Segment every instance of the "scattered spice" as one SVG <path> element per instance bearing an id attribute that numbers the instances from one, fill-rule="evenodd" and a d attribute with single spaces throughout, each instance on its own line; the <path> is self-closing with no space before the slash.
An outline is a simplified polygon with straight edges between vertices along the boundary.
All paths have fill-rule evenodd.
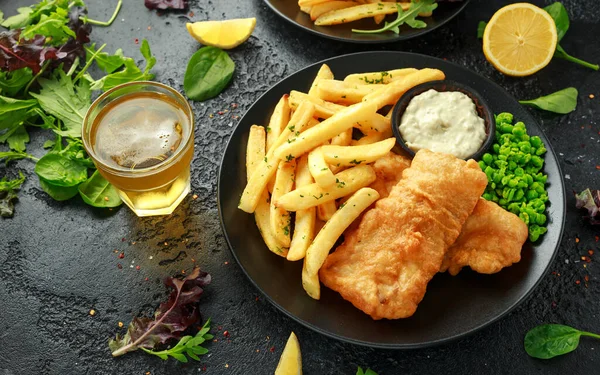
<path id="1" fill-rule="evenodd" d="M 193 194 L 192 198 L 195 200 L 199 197 L 198 196 L 197 194 Z"/>
<path id="2" fill-rule="evenodd" d="M 232 103 L 231 106 L 232 109 L 236 109 L 238 108 L 238 104 L 236 103 Z"/>
<path id="3" fill-rule="evenodd" d="M 96 313 L 97 312 L 93 309 L 92 308 L 89 312 L 89 314 L 90 316 L 94 316 Z"/>
<path id="4" fill-rule="evenodd" d="M 124 257 L 124 252 L 120 252 L 122 253 L 119 253 L 118 257 L 119 259 L 123 259 Z"/>
<path id="5" fill-rule="evenodd" d="M 586 282 L 590 281 L 589 280 L 589 276 L 588 275 L 584 276 L 585 283 Z"/>
<path id="6" fill-rule="evenodd" d="M 117 267 L 118 269 L 122 269 L 122 265 L 119 263 L 118 262 Z"/>
<path id="7" fill-rule="evenodd" d="M 148 26 L 147 29 L 148 30 L 150 31 L 152 29 L 151 26 Z"/>
<path id="8" fill-rule="evenodd" d="M 229 365 L 227 364 L 225 364 L 225 368 L 229 368 Z"/>
<path id="9" fill-rule="evenodd" d="M 135 44 L 139 44 L 139 39 L 137 38 L 135 38 L 134 41 Z"/>
<path id="10" fill-rule="evenodd" d="M 181 272 L 184 276 L 186 273 L 185 269 L 182 269 Z"/>
<path id="11" fill-rule="evenodd" d="M 230 263 L 227 261 L 225 261 L 224 264 L 227 265 Z"/>
<path id="12" fill-rule="evenodd" d="M 273 345 L 270 349 L 270 352 L 274 353 L 275 352 L 275 348 Z"/>
<path id="13" fill-rule="evenodd" d="M 595 97 L 594 94 L 589 94 L 589 98 L 592 99 L 596 98 Z"/>
<path id="14" fill-rule="evenodd" d="M 578 286 L 580 284 L 580 280 L 576 280 L 575 282 Z"/>
<path id="15" fill-rule="evenodd" d="M 168 242 L 164 242 L 164 246 L 168 246 Z"/>
<path id="16" fill-rule="evenodd" d="M 124 323 L 120 321 L 118 323 L 119 328 L 122 328 L 124 325 Z"/>
<path id="17" fill-rule="evenodd" d="M 575 240 L 576 243 L 579 243 L 580 241 L 580 239 L 576 237 Z"/>
<path id="18" fill-rule="evenodd" d="M 138 265 L 134 268 L 136 268 L 136 270 L 140 270 L 141 267 Z"/>
<path id="19" fill-rule="evenodd" d="M 588 249 L 588 254 L 591 255 L 595 254 L 594 253 L 594 251 L 590 249 L 589 251 Z"/>
<path id="20" fill-rule="evenodd" d="M 223 332 L 223 335 L 228 338 L 230 337 L 229 330 L 228 332 L 227 330 Z"/>

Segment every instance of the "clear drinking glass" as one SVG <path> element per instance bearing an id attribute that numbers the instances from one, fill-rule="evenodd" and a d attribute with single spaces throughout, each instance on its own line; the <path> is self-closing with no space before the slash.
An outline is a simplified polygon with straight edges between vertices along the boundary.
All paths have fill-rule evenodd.
<path id="1" fill-rule="evenodd" d="M 91 105 L 84 119 L 82 134 L 84 146 L 100 173 L 118 189 L 121 199 L 139 216 L 164 215 L 172 213 L 190 190 L 190 166 L 194 150 L 194 121 L 193 112 L 186 99 L 174 89 L 156 82 L 143 81 L 122 84 L 104 93 Z"/>

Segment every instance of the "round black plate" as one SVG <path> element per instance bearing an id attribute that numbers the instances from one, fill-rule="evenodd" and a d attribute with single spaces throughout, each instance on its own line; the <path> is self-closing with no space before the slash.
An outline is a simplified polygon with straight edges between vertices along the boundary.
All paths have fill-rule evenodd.
<path id="1" fill-rule="evenodd" d="M 380 43 L 391 42 L 410 39 L 422 35 L 443 25 L 453 18 L 464 9 L 470 0 L 465 0 L 461 2 L 443 2 L 438 4 L 438 8 L 434 10 L 431 17 L 421 19 L 427 23 L 427 27 L 422 29 L 413 29 L 405 25 L 400 28 L 400 34 L 396 34 L 391 31 L 379 34 L 358 34 L 351 31 L 353 29 L 375 29 L 383 27 L 384 23 L 376 25 L 372 18 L 361 20 L 346 24 L 330 26 L 316 26 L 307 14 L 301 11 L 296 0 L 264 0 L 268 6 L 272 9 L 280 16 L 295 25 L 309 32 L 328 38 L 340 41 L 359 43 Z M 391 15 L 386 18 L 386 21 L 390 22 L 396 19 L 396 15 Z"/>
<path id="2" fill-rule="evenodd" d="M 224 154 L 220 170 L 218 189 L 218 203 L 221 223 L 233 255 L 249 278 L 268 300 L 287 315 L 315 331 L 347 342 L 383 348 L 416 348 L 442 343 L 471 333 L 499 319 L 517 306 L 529 295 L 547 271 L 555 255 L 561 239 L 565 214 L 565 191 L 556 155 L 533 117 L 514 99 L 498 85 L 461 66 L 428 56 L 401 52 L 367 52 L 336 57 L 310 66 L 284 79 L 269 90 L 251 107 L 235 129 Z M 447 78 L 466 84 L 482 95 L 495 113 L 506 111 L 513 113 L 516 120 L 525 121 L 530 135 L 539 135 L 547 147 L 545 171 L 548 175 L 548 191 L 550 203 L 548 210 L 548 233 L 535 246 L 528 243 L 523 248 L 521 262 L 494 275 L 479 275 L 465 268 L 456 278 L 446 274 L 437 274 L 429 284 L 427 292 L 415 315 L 409 319 L 375 321 L 343 299 L 340 295 L 323 286 L 320 302 L 307 296 L 301 285 L 301 262 L 290 262 L 271 253 L 264 244 L 252 216 L 236 208 L 246 182 L 245 151 L 250 126 L 254 124 L 267 124 L 271 113 L 280 97 L 294 89 L 306 92 L 322 63 L 327 63 L 338 78 L 357 72 L 378 71 L 407 67 L 424 68 L 438 68 L 444 71 Z"/>

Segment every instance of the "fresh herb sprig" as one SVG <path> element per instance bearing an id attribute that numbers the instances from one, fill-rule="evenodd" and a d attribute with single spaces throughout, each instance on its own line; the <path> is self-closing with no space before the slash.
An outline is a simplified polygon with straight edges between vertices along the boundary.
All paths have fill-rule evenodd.
<path id="1" fill-rule="evenodd" d="M 548 95 L 529 100 L 523 100 L 519 101 L 521 104 L 530 106 L 538 109 L 561 114 L 566 114 L 576 110 L 578 92 L 576 88 L 570 87 L 565 89 L 558 91 Z"/>
<path id="2" fill-rule="evenodd" d="M 410 6 L 405 12 L 402 8 L 401 5 L 397 4 L 398 12 L 397 19 L 391 22 L 386 22 L 383 28 L 372 30 L 367 30 L 353 29 L 351 32 L 363 34 L 373 34 L 382 33 L 386 31 L 391 31 L 397 34 L 400 33 L 399 27 L 405 24 L 413 28 L 424 28 L 428 25 L 424 21 L 416 19 L 420 13 L 429 13 L 436 9 L 438 5 L 434 0 L 423 0 L 419 1 L 415 0 L 411 0 Z"/>
<path id="3" fill-rule="evenodd" d="M 526 334 L 524 341 L 524 346 L 527 353 L 532 357 L 542 359 L 548 359 L 574 351 L 578 347 L 581 336 L 587 336 L 600 339 L 600 335 L 588 332 L 578 330 L 569 326 L 557 324 L 548 324 L 535 327 Z"/>
<path id="4" fill-rule="evenodd" d="M 208 349 L 201 346 L 205 341 L 212 340 L 214 336 L 208 333 L 210 329 L 210 319 L 208 319 L 204 325 L 195 336 L 183 336 L 173 348 L 161 351 L 154 351 L 142 347 L 142 350 L 149 354 L 157 356 L 166 361 L 170 356 L 181 362 L 187 363 L 188 361 L 187 356 L 197 361 L 200 361 L 199 355 L 203 355 L 208 353 Z"/>

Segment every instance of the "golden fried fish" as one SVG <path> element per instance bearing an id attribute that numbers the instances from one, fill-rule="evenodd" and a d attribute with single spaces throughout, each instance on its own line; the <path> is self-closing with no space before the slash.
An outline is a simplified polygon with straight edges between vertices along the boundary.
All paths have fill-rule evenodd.
<path id="1" fill-rule="evenodd" d="M 375 319 L 398 319 L 412 316 L 425 294 L 427 284 L 439 270 L 446 252 L 459 235 L 462 227 L 477 203 L 487 184 L 487 178 L 474 160 L 464 161 L 450 155 L 421 150 L 416 155 L 410 167 L 403 172 L 402 178 L 386 198 L 379 200 L 374 207 L 364 215 L 357 228 L 346 233 L 345 240 L 327 259 L 320 271 L 320 280 L 328 287 L 338 292 L 355 306 Z"/>
<path id="2" fill-rule="evenodd" d="M 528 227 L 519 217 L 497 205 L 482 198 L 477 204 L 473 212 L 464 224 L 461 234 L 446 254 L 440 272 L 448 271 L 452 275 L 457 275 L 464 266 L 469 266 L 478 273 L 489 274 L 498 272 L 503 268 L 520 261 L 522 247 L 528 236 Z"/>

